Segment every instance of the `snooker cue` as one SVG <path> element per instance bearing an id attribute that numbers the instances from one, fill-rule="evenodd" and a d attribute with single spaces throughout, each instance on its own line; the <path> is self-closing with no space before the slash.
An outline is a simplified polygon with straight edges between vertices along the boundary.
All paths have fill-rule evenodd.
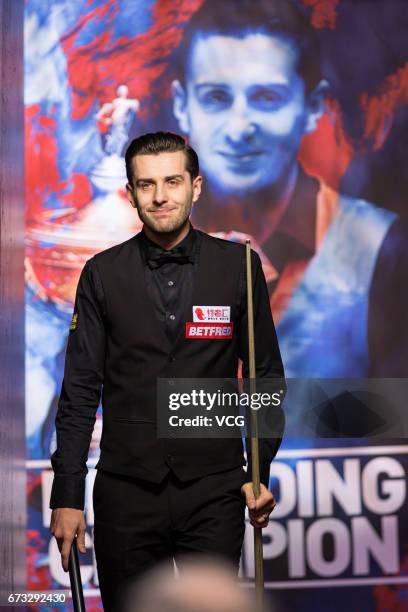
<path id="1" fill-rule="evenodd" d="M 69 573 L 71 586 L 73 605 L 74 612 L 86 612 L 83 593 L 77 547 L 76 538 L 74 538 L 71 547 L 69 558 Z"/>
<path id="2" fill-rule="evenodd" d="M 256 386 L 255 344 L 254 337 L 253 303 L 252 280 L 251 253 L 250 240 L 246 240 L 246 259 L 247 281 L 247 303 L 248 325 L 249 361 L 250 395 L 255 392 Z M 262 529 L 254 526 L 254 549 L 255 571 L 255 587 L 256 599 L 259 606 L 262 606 L 264 586 L 263 565 Z M 257 412 L 251 409 L 251 445 L 252 467 L 252 481 L 255 498 L 258 498 L 260 494 L 260 476 L 259 453 Z"/>

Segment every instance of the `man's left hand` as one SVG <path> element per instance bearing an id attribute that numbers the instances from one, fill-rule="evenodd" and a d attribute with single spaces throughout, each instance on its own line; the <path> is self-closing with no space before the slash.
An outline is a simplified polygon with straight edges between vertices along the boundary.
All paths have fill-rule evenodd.
<path id="1" fill-rule="evenodd" d="M 256 500 L 251 481 L 242 485 L 241 490 L 242 494 L 245 496 L 246 502 L 249 512 L 250 522 L 253 527 L 262 528 L 267 527 L 269 520 L 269 516 L 276 504 L 273 494 L 261 483 L 260 486 L 260 495 Z"/>

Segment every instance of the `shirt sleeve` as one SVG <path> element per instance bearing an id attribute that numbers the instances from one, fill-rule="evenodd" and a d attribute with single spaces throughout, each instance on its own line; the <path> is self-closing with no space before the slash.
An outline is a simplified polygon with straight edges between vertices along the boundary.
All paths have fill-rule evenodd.
<path id="1" fill-rule="evenodd" d="M 384 240 L 378 255 L 370 289 L 368 317 L 368 339 L 370 360 L 369 377 L 408 377 L 408 319 L 407 315 L 408 299 L 408 228 L 406 223 L 399 218 L 391 226 Z"/>
<path id="2" fill-rule="evenodd" d="M 57 447 L 51 458 L 54 477 L 49 508 L 67 507 L 84 509 L 86 463 L 102 387 L 105 357 L 105 330 L 101 286 L 95 262 L 92 258 L 86 264 L 80 276 L 76 296 L 73 316 L 71 322 L 66 353 L 64 375 L 56 419 Z"/>
<path id="3" fill-rule="evenodd" d="M 284 381 L 284 371 L 274 324 L 271 311 L 268 290 L 260 259 L 256 252 L 251 251 L 251 260 L 253 295 L 254 331 L 256 378 L 278 379 L 280 390 L 285 391 L 286 387 Z M 245 379 L 249 377 L 248 319 L 247 310 L 246 268 L 244 259 L 243 272 L 241 276 L 241 292 L 240 309 L 241 313 L 238 330 L 239 336 L 239 356 L 243 364 L 241 376 Z M 259 442 L 260 470 L 260 480 L 267 488 L 269 485 L 270 463 L 275 456 L 282 441 L 281 437 L 266 438 L 260 437 Z M 280 424 L 276 427 L 279 431 L 283 431 L 284 416 L 281 408 L 272 406 L 267 409 L 276 411 L 272 422 Z M 252 481 L 252 463 L 250 441 L 247 437 L 246 447 L 248 462 L 247 481 Z"/>

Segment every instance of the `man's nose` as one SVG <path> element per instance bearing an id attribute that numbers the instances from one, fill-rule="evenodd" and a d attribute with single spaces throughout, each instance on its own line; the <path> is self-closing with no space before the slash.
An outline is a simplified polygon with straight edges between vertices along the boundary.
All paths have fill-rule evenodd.
<path id="1" fill-rule="evenodd" d="M 164 204 L 168 199 L 166 189 L 164 185 L 159 185 L 159 184 L 155 186 L 154 197 L 154 204 L 159 205 Z"/>
<path id="2" fill-rule="evenodd" d="M 227 139 L 234 144 L 238 144 L 241 142 L 250 142 L 254 137 L 257 131 L 257 127 L 251 112 L 244 100 L 238 100 L 237 101 L 230 110 L 230 115 L 226 125 L 225 126 L 225 134 Z"/>

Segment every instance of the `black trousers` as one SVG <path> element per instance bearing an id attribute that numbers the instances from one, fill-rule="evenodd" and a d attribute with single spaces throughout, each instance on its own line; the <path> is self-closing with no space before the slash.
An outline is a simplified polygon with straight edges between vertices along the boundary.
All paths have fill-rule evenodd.
<path id="1" fill-rule="evenodd" d="M 173 563 L 173 557 L 182 573 L 183 556 L 198 553 L 221 557 L 234 565 L 238 571 L 245 526 L 245 502 L 240 489 L 245 480 L 245 471 L 241 467 L 207 476 L 183 483 L 170 473 L 161 484 L 155 484 L 98 470 L 93 491 L 94 519 L 94 545 L 101 596 L 105 612 L 115 612 L 121 609 L 121 601 L 128 585 L 146 571 L 161 562 Z"/>

